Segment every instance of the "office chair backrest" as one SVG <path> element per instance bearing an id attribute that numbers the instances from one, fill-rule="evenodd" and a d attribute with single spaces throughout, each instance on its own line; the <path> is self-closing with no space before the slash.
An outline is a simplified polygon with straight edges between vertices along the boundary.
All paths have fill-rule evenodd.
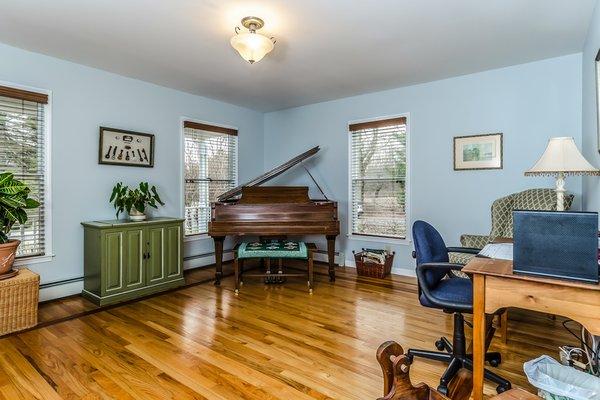
<path id="1" fill-rule="evenodd" d="M 447 248 L 443 239 L 437 230 L 431 225 L 424 221 L 418 220 L 413 225 L 412 231 L 415 248 L 417 265 L 434 262 L 449 262 L 449 258 Z M 425 280 L 424 284 L 430 287 L 434 286 L 446 275 L 446 271 L 427 271 L 425 274 Z"/>

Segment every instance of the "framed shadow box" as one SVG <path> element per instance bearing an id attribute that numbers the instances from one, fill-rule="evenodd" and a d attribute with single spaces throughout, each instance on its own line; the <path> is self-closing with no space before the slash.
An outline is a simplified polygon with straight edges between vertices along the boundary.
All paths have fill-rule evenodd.
<path id="1" fill-rule="evenodd" d="M 99 136 L 99 156 L 98 160 L 99 164 L 130 166 L 141 167 L 154 167 L 154 135 L 152 134 L 131 131 L 104 127 L 100 127 Z"/>

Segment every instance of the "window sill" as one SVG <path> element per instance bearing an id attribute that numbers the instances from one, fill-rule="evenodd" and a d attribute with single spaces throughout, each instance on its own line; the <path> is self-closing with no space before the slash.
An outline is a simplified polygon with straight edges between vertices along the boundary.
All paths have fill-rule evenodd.
<path id="1" fill-rule="evenodd" d="M 25 266 L 33 264 L 44 263 L 52 261 L 54 257 L 54 255 L 44 255 L 42 256 L 38 256 L 26 258 L 19 259 L 15 259 L 14 266 Z"/>
<path id="2" fill-rule="evenodd" d="M 184 236 L 184 243 L 191 242 L 195 242 L 195 241 L 211 239 L 211 237 L 207 234 L 195 234 L 197 235 L 192 235 Z"/>
<path id="3" fill-rule="evenodd" d="M 347 234 L 349 240 L 357 241 L 370 242 L 382 243 L 398 245 L 405 245 L 407 246 L 412 245 L 412 241 L 409 239 L 399 239 L 387 237 L 379 236 L 365 236 L 361 235 Z"/>

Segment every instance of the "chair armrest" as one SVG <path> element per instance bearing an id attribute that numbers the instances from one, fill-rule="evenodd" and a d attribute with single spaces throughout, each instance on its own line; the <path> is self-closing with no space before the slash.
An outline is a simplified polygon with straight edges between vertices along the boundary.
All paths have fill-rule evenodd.
<path id="1" fill-rule="evenodd" d="M 442 262 L 436 263 L 437 262 L 434 262 L 430 263 L 424 263 L 417 266 L 417 271 L 422 270 L 423 272 L 427 270 L 445 270 L 449 272 L 449 271 L 454 270 L 461 270 L 464 266 L 464 265 L 453 263 Z"/>
<path id="2" fill-rule="evenodd" d="M 461 245 L 464 247 L 482 249 L 485 245 L 489 243 L 489 235 L 477 235 L 463 234 L 460 238 Z"/>
<path id="3" fill-rule="evenodd" d="M 447 247 L 447 251 L 450 252 L 462 253 L 473 254 L 477 254 L 482 250 L 478 248 L 466 247 Z"/>
<path id="4" fill-rule="evenodd" d="M 453 271 L 459 271 L 465 266 L 460 264 L 446 263 L 424 263 L 417 266 L 416 271 L 420 289 L 422 293 L 430 302 L 443 309 L 452 310 L 462 312 L 472 312 L 472 304 L 466 305 L 462 303 L 458 303 L 440 300 L 432 295 L 429 287 L 425 284 L 427 281 L 424 273 L 428 270 L 445 270 L 446 272 Z M 453 278 L 456 279 L 466 279 L 464 278 Z"/>

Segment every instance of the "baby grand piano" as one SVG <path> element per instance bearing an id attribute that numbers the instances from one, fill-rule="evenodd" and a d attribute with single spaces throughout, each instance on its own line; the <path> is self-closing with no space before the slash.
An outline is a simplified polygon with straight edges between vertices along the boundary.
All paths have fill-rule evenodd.
<path id="1" fill-rule="evenodd" d="M 325 198 L 321 200 L 310 199 L 308 195 L 308 187 L 280 186 L 257 186 L 279 175 L 317 153 L 320 147 L 316 146 L 266 173 L 219 196 L 218 201 L 211 204 L 211 218 L 209 222 L 208 234 L 214 239 L 216 268 L 215 284 L 219 286 L 222 275 L 222 260 L 224 239 L 228 235 L 278 236 L 285 235 L 325 235 L 327 243 L 330 282 L 335 280 L 334 256 L 335 250 L 335 240 L 340 231 L 337 208 L 337 202 L 328 200 L 317 183 L 315 183 Z M 306 170 L 313 180 L 312 174 Z"/>

